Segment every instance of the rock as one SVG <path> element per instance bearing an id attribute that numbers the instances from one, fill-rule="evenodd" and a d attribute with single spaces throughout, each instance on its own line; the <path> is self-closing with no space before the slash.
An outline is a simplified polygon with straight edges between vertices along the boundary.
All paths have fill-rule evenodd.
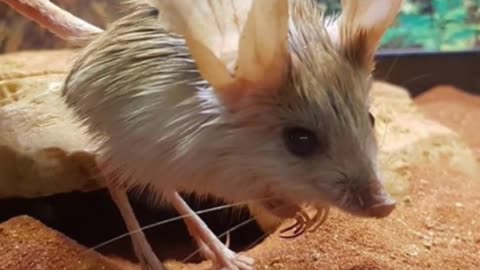
<path id="1" fill-rule="evenodd" d="M 62 234 L 47 227 L 38 221 L 26 216 L 21 216 L 12 219 L 0 224 L 0 270 L 83 270 L 127 270 L 128 268 L 119 266 L 117 262 L 104 257 L 95 251 L 91 251 L 73 241 Z"/>
<path id="2" fill-rule="evenodd" d="M 480 128 L 480 96 L 471 94 L 457 88 L 449 86 L 438 86 L 415 98 L 415 102 L 423 113 L 429 117 L 438 121 L 459 133 L 474 150 L 478 161 L 480 161 L 480 138 L 479 134 Z"/>
<path id="3" fill-rule="evenodd" d="M 372 94 L 374 99 L 373 110 L 378 119 L 376 126 L 380 152 L 379 159 L 385 175 L 386 185 L 391 192 L 398 197 L 406 195 L 413 181 L 419 180 L 412 178 L 410 168 L 431 164 L 446 158 L 451 166 L 469 176 L 478 175 L 479 166 L 472 150 L 458 134 L 446 126 L 424 116 L 411 98 L 406 90 L 383 82 L 376 82 L 373 87 Z"/>
<path id="4" fill-rule="evenodd" d="M 31 198 L 75 191 L 88 191 L 102 187 L 102 181 L 98 176 L 94 153 L 95 147 L 88 136 L 85 129 L 80 126 L 79 122 L 61 99 L 60 86 L 74 54 L 68 51 L 56 52 L 26 52 L 4 55 L 0 56 L 0 198 L 10 198 L 14 197 Z"/>
<path id="5" fill-rule="evenodd" d="M 68 71 L 74 59 L 75 55 L 74 51 L 70 50 L 57 50 L 55 51 L 25 51 L 0 55 L 0 81 L 29 77 L 34 77 L 46 75 L 65 75 Z M 42 91 L 39 89 L 32 89 L 35 91 Z"/>

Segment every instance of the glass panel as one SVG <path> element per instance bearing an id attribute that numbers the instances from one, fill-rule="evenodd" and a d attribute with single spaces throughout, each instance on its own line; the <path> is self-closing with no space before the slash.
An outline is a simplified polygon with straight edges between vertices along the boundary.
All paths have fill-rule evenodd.
<path id="1" fill-rule="evenodd" d="M 387 50 L 417 50 L 430 52 L 451 51 L 463 51 L 467 50 L 478 49 L 480 45 L 480 0 L 404 0 L 404 5 L 396 23 L 387 33 L 384 37 L 382 44 L 382 49 Z M 334 12 L 339 10 L 339 0 L 318 0 L 328 7 L 329 12 Z"/>

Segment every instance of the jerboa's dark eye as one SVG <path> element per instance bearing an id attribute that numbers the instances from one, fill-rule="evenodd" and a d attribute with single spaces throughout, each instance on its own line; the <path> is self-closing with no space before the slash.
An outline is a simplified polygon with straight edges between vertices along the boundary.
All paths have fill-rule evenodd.
<path id="1" fill-rule="evenodd" d="M 372 113 L 369 113 L 369 119 L 372 126 L 375 126 L 375 118 Z"/>
<path id="2" fill-rule="evenodd" d="M 284 130 L 283 138 L 287 149 L 294 155 L 298 156 L 303 158 L 311 156 L 316 153 L 319 143 L 318 138 L 314 132 L 308 129 L 300 127 L 291 127 Z"/>

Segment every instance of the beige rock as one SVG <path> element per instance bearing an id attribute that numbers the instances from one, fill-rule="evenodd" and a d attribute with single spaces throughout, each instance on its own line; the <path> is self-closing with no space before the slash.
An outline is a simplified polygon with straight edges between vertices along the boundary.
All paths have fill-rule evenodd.
<path id="1" fill-rule="evenodd" d="M 93 154 L 94 147 L 86 133 L 72 113 L 66 106 L 60 95 L 60 86 L 66 70 L 73 54 L 65 51 L 39 53 L 29 52 L 0 56 L 0 198 L 21 197 L 30 198 L 74 191 L 88 191 L 101 186 Z"/>
<path id="2" fill-rule="evenodd" d="M 25 51 L 0 55 L 0 80 L 28 77 L 33 77 L 51 74 L 65 75 L 70 67 L 75 57 L 74 51 L 70 50 L 56 50 L 54 51 Z"/>
<path id="3" fill-rule="evenodd" d="M 480 130 L 480 95 L 473 95 L 461 89 L 446 85 L 442 85 L 429 90 L 415 98 L 415 102 L 421 111 L 431 118 L 442 123 L 451 129 L 456 130 L 469 144 L 475 150 L 477 159 L 480 162 L 480 138 L 479 134 Z"/>
<path id="4" fill-rule="evenodd" d="M 374 113 L 377 117 L 376 124 L 380 150 L 379 158 L 384 174 L 387 187 L 392 193 L 398 197 L 407 195 L 411 182 L 419 179 L 412 179 L 409 168 L 439 162 L 440 159 L 448 158 L 450 166 L 475 179 L 479 174 L 479 166 L 472 150 L 457 133 L 443 125 L 426 117 L 418 109 L 405 89 L 382 82 L 376 82 L 373 87 L 372 94 L 375 100 L 373 105 Z"/>

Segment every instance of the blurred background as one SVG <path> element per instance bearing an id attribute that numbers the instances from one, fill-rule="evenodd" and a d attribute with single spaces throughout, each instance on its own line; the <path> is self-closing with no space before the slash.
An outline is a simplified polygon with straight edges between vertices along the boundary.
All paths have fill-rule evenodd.
<path id="1" fill-rule="evenodd" d="M 435 51 L 458 51 L 474 49 L 480 47 L 480 0 L 404 0 L 404 5 L 395 25 L 391 28 L 385 36 L 382 43 L 382 49 L 388 49 L 417 50 L 430 52 Z M 326 3 L 330 11 L 336 11 L 340 9 L 339 0 L 318 0 Z"/>
<path id="2" fill-rule="evenodd" d="M 475 49 L 480 46 L 480 0 L 406 0 L 396 25 L 391 29 L 383 39 L 382 48 L 386 50 L 394 49 L 430 51 L 458 51 Z M 6 5 L 0 4 L 0 53 L 29 49 L 66 48 L 67 44 L 10 9 Z M 51 1 L 91 23 L 103 28 L 120 15 L 119 0 L 53 0 Z M 337 12 L 340 7 L 339 0 L 318 0 L 327 7 L 329 12 Z"/>

